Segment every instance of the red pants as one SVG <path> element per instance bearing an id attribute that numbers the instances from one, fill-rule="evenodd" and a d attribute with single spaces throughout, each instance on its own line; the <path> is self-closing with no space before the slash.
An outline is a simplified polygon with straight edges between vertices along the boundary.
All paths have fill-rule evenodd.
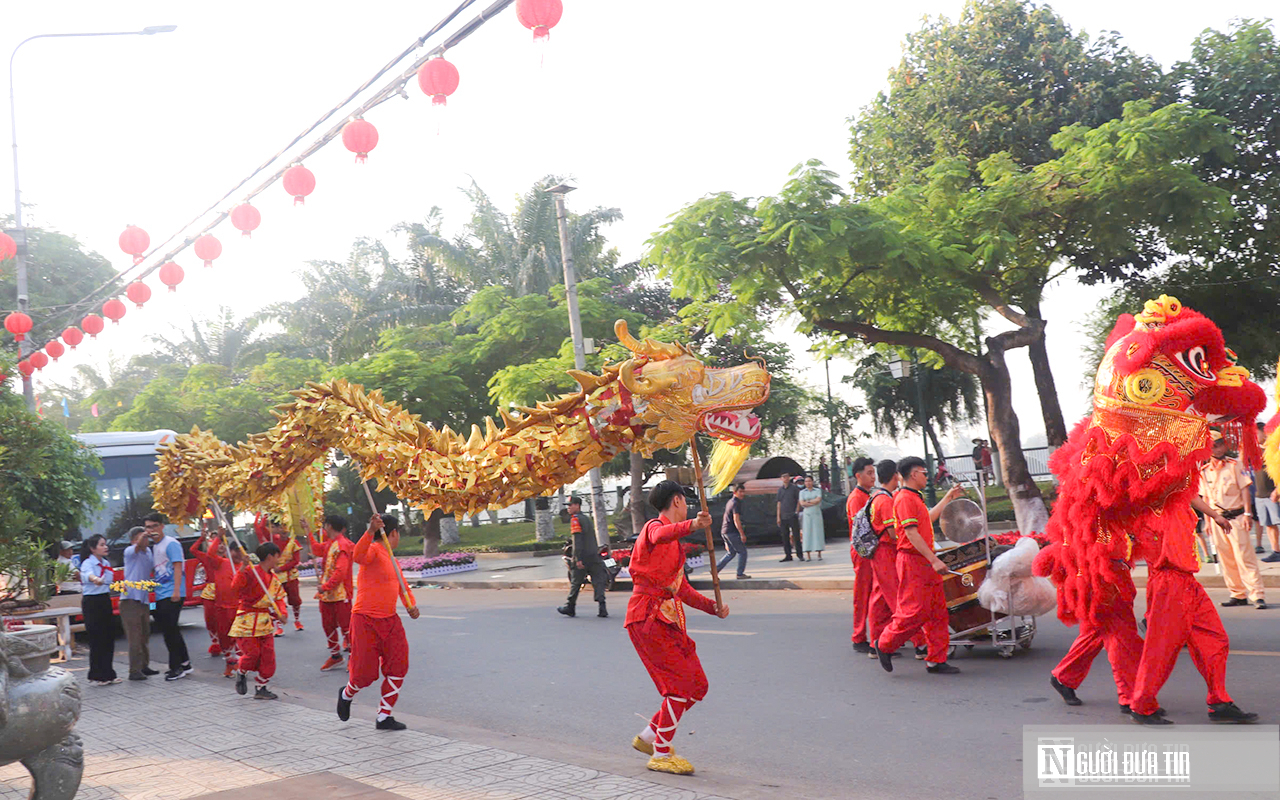
<path id="1" fill-rule="evenodd" d="M 328 646 L 332 656 L 340 656 L 341 648 L 338 634 L 340 630 L 344 639 L 349 643 L 351 639 L 351 601 L 329 602 L 319 601 L 322 626 L 327 638 Z"/>
<path id="2" fill-rule="evenodd" d="M 880 637 L 891 621 L 897 606 L 898 584 L 896 557 L 896 548 L 890 543 L 882 543 L 873 554 L 870 560 L 870 564 L 874 579 L 869 611 L 869 631 L 871 641 L 878 642 Z"/>
<path id="3" fill-rule="evenodd" d="M 873 592 L 873 571 L 868 560 L 864 559 L 851 547 L 850 552 L 855 574 L 852 602 L 853 610 L 853 628 L 851 640 L 853 643 L 868 642 L 867 624 L 870 605 Z M 872 633 L 873 641 L 876 635 Z"/>
<path id="4" fill-rule="evenodd" d="M 224 650 L 226 649 L 219 640 L 218 633 L 218 627 L 216 605 L 216 601 L 202 598 L 201 602 L 206 629 L 209 633 L 211 640 L 211 651 L 214 644 Z"/>
<path id="5" fill-rule="evenodd" d="M 1051 674 L 1064 685 L 1073 689 L 1078 688 L 1086 677 L 1095 658 L 1105 647 L 1116 685 L 1118 703 L 1131 706 L 1134 695 L 1135 676 L 1143 653 L 1144 642 L 1138 633 L 1131 602 L 1117 600 L 1115 604 L 1107 608 L 1097 625 L 1082 618 L 1079 632 L 1068 652 Z"/>
<path id="6" fill-rule="evenodd" d="M 1225 674 L 1229 648 L 1229 640 L 1216 609 L 1204 589 L 1191 573 L 1169 568 L 1156 568 L 1149 571 L 1147 587 L 1146 639 L 1136 676 L 1131 709 L 1140 714 L 1153 714 L 1158 708 L 1157 694 L 1171 674 L 1181 649 L 1186 645 L 1194 664 L 1207 684 L 1207 704 L 1231 702 L 1225 686 Z"/>
<path id="7" fill-rule="evenodd" d="M 302 598 L 300 592 L 299 579 L 295 579 L 283 582 L 288 604 L 295 609 L 299 609 L 302 605 Z"/>
<path id="8" fill-rule="evenodd" d="M 382 618 L 374 618 L 356 613 L 351 615 L 352 650 L 349 663 L 349 684 L 359 690 L 373 683 L 381 675 L 402 680 L 407 672 L 409 664 L 409 650 L 403 626 L 398 615 Z"/>
<path id="9" fill-rule="evenodd" d="M 676 626 L 654 620 L 634 623 L 626 628 L 638 655 L 661 695 L 679 697 L 694 701 L 702 701 L 708 690 L 708 681 L 696 652 L 696 645 L 686 632 Z"/>
<path id="10" fill-rule="evenodd" d="M 918 643 L 923 638 L 928 648 L 927 663 L 942 663 L 946 661 L 949 642 L 949 620 L 942 579 L 924 557 L 899 551 L 896 556 L 898 587 L 897 605 L 892 620 L 878 640 L 878 650 L 894 652 L 910 639 Z"/>
<path id="11" fill-rule="evenodd" d="M 238 669 L 243 672 L 256 671 L 258 684 L 265 684 L 274 674 L 276 667 L 274 640 L 272 635 L 257 637 L 244 637 L 236 639 L 239 649 L 239 660 Z"/>

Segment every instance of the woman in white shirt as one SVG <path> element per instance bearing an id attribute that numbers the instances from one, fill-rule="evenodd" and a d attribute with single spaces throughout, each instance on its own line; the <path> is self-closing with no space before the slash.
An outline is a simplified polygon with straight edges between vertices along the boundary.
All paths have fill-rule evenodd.
<path id="1" fill-rule="evenodd" d="M 103 686 L 120 683 L 113 666 L 115 624 L 110 593 L 110 586 L 114 579 L 114 574 L 107 560 L 109 546 L 103 535 L 93 535 L 84 544 L 84 557 L 79 568 L 82 588 L 82 612 L 90 646 L 88 680 L 91 685 Z"/>

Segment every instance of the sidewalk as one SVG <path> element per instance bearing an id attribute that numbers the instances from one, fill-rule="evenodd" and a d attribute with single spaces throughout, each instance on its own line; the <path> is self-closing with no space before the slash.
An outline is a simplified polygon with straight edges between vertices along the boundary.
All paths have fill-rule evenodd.
<path id="1" fill-rule="evenodd" d="M 562 798 L 589 800 L 728 800 L 686 788 L 691 779 L 646 772 L 642 754 L 636 754 L 636 776 L 650 776 L 669 785 L 638 777 L 613 774 L 413 730 L 391 733 L 376 730 L 368 718 L 341 724 L 333 714 L 283 700 L 265 703 L 234 694 L 228 681 L 207 682 L 194 677 L 171 683 L 153 680 L 98 688 L 84 684 L 85 661 L 77 660 L 70 665 L 81 681 L 84 700 L 82 716 L 75 730 L 85 745 L 85 771 L 77 800 L 181 800 L 218 795 L 216 800 L 506 800 Z M 0 800 L 27 800 L 31 780 L 23 767 L 17 763 L 0 768 Z"/>
<path id="2" fill-rule="evenodd" d="M 749 580 L 735 580 L 736 561 L 728 565 L 721 577 L 722 588 L 737 590 L 771 590 L 794 589 L 817 590 L 853 590 L 853 572 L 846 543 L 833 540 L 828 542 L 823 561 L 778 563 L 784 554 L 781 546 L 752 547 L 749 551 L 747 573 L 753 577 Z M 454 574 L 442 579 L 423 579 L 423 583 L 449 588 L 493 589 L 516 588 L 569 589 L 565 567 L 560 555 L 516 558 L 492 558 L 477 554 L 479 568 L 474 571 Z M 1205 564 L 1197 576 L 1201 584 L 1208 588 L 1223 588 L 1225 584 L 1216 564 Z M 1280 563 L 1262 563 L 1263 585 L 1272 588 L 1280 587 Z M 709 566 L 695 568 L 690 575 L 691 586 L 700 590 L 712 589 Z M 1138 588 L 1145 587 L 1147 574 L 1145 563 L 1134 568 L 1133 577 Z M 615 582 L 615 591 L 631 591 L 630 580 L 621 579 Z"/>

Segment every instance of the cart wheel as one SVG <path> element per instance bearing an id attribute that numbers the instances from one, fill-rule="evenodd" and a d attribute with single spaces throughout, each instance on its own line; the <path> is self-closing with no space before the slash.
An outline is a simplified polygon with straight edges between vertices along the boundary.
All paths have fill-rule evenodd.
<path id="1" fill-rule="evenodd" d="M 1028 639 L 1021 642 L 1022 649 L 1027 650 L 1031 649 L 1032 645 L 1032 640 Z"/>
<path id="2" fill-rule="evenodd" d="M 974 649 L 975 645 L 971 644 L 965 644 L 964 647 L 966 651 L 971 651 Z"/>
<path id="3" fill-rule="evenodd" d="M 1014 653 L 1014 648 L 1011 646 L 1004 646 L 1000 648 L 999 653 L 1000 657 L 1005 658 L 1011 658 Z"/>

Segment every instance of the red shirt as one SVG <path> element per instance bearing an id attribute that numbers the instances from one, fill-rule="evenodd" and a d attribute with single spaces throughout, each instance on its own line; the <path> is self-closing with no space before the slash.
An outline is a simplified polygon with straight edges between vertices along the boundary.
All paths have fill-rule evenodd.
<path id="1" fill-rule="evenodd" d="M 894 496 L 888 493 L 877 495 L 871 502 L 870 521 L 873 529 L 880 532 L 882 541 L 887 539 L 894 542 L 894 526 L 895 522 L 894 505 Z"/>
<path id="2" fill-rule="evenodd" d="M 387 618 L 397 615 L 396 603 L 401 594 L 399 574 L 384 539 L 375 542 L 370 531 L 366 531 L 354 548 L 353 560 L 361 566 L 357 580 L 357 595 L 351 611 L 373 618 Z M 412 593 L 408 590 L 401 599 L 406 607 L 416 606 Z"/>
<path id="3" fill-rule="evenodd" d="M 215 555 L 221 544 L 221 537 L 216 537 L 208 544 L 209 552 L 202 552 L 196 545 L 191 548 L 192 555 L 204 566 L 207 582 L 214 585 L 216 592 L 214 602 L 217 608 L 238 608 L 237 594 L 233 587 L 236 571 L 230 559 Z"/>
<path id="4" fill-rule="evenodd" d="M 628 569 L 632 577 L 633 593 L 628 605 L 624 626 L 653 619 L 684 628 L 683 604 L 687 603 L 707 613 L 715 613 L 715 602 L 693 589 L 684 578 L 685 557 L 679 540 L 692 529 L 692 520 L 672 524 L 664 516 L 646 523 L 633 549 Z"/>
<path id="5" fill-rule="evenodd" d="M 846 504 L 847 516 L 850 532 L 851 542 L 854 532 L 854 522 L 856 514 L 865 506 L 870 498 L 870 492 L 857 483 L 848 496 Z"/>
<path id="6" fill-rule="evenodd" d="M 929 509 L 919 491 L 903 486 L 894 497 L 893 509 L 896 529 L 898 534 L 897 547 L 899 551 L 924 557 L 927 555 L 920 553 L 905 534 L 905 529 L 912 526 L 916 527 L 930 553 L 934 544 L 933 528 Z"/>

